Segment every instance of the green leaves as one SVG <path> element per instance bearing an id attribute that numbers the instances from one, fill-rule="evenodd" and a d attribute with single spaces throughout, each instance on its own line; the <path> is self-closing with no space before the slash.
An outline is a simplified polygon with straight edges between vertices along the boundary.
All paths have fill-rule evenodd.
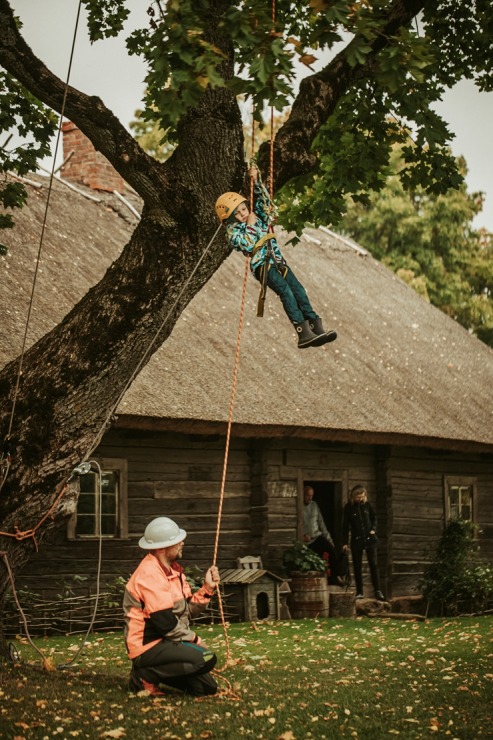
<path id="1" fill-rule="evenodd" d="M 130 12 L 125 6 L 125 0 L 81 0 L 86 7 L 88 16 L 88 25 L 90 38 L 93 42 L 100 39 L 117 36 L 122 31 L 124 23 Z"/>
<path id="2" fill-rule="evenodd" d="M 438 544 L 434 559 L 425 571 L 422 584 L 423 594 L 430 604 L 432 613 L 444 615 L 454 615 L 476 611 L 487 608 L 493 600 L 493 569 L 485 562 L 481 562 L 478 557 L 474 525 L 469 521 L 458 519 L 448 523 Z"/>
<path id="3" fill-rule="evenodd" d="M 0 71 L 0 135 L 4 140 L 4 144 L 0 148 L 0 172 L 14 172 L 22 176 L 36 169 L 38 159 L 48 155 L 50 151 L 50 139 L 56 129 L 56 117 L 10 75 Z M 28 196 L 23 186 L 19 183 L 5 183 L 0 188 L 0 201 L 4 208 L 21 208 Z M 14 223 L 13 214 L 0 214 L 0 229 L 13 227 Z M 11 137 L 16 132 L 25 142 L 9 148 Z M 1 252 L 5 253 L 6 247 L 0 247 Z"/>
<path id="4" fill-rule="evenodd" d="M 316 572 L 325 573 L 326 569 L 326 563 L 321 557 L 306 545 L 295 539 L 291 548 L 287 549 L 283 555 L 283 564 L 289 574 L 296 571 L 305 573 L 313 571 Z"/>
<path id="5" fill-rule="evenodd" d="M 143 113 L 145 120 L 158 122 L 163 130 L 169 129 L 169 139 L 173 138 L 177 124 L 189 109 L 198 105 L 206 89 L 219 87 L 225 84 L 219 68 L 224 62 L 225 56 L 217 45 L 206 39 L 212 19 L 204 2 L 199 3 L 188 0 L 184 2 L 167 4 L 165 16 L 152 21 L 150 30 L 143 29 L 132 34 L 127 41 L 129 53 L 142 55 L 148 62 L 149 72 L 146 78 L 147 92 L 146 107 Z"/>

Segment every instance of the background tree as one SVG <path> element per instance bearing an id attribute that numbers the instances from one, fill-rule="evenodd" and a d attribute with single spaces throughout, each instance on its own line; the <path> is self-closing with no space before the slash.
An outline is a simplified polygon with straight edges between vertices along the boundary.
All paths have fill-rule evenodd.
<path id="1" fill-rule="evenodd" d="M 485 230 L 474 230 L 472 223 L 474 217 L 482 208 L 482 197 L 480 193 L 468 193 L 465 184 L 441 195 L 429 194 L 421 187 L 405 190 L 397 174 L 402 165 L 399 147 L 394 153 L 391 163 L 393 174 L 388 177 L 381 191 L 369 194 L 370 204 L 351 202 L 338 228 L 364 246 L 374 255 L 413 287 L 426 299 L 473 332 L 486 343 L 493 347 L 493 235 Z M 463 175 L 468 174 L 465 163 L 462 159 L 458 164 Z"/>
<path id="2" fill-rule="evenodd" d="M 1 530 L 12 533 L 20 521 L 25 529 L 36 526 L 53 501 L 61 483 L 75 465 L 94 450 L 139 358 L 146 356 L 151 340 L 161 328 L 153 350 L 166 340 L 179 314 L 227 256 L 228 248 L 223 236 L 213 239 L 217 226 L 213 206 L 220 192 L 242 189 L 246 172 L 242 121 L 237 95 L 249 96 L 260 119 L 265 104 L 281 111 L 291 101 L 291 113 L 275 137 L 274 188 L 300 194 L 309 180 L 315 182 L 313 204 L 291 214 L 298 228 L 305 220 L 331 222 L 342 213 L 346 192 L 360 199 L 380 181 L 393 144 L 401 138 L 401 127 L 388 125 L 387 112 L 414 122 L 418 147 L 405 149 L 401 179 L 414 187 L 420 183 L 427 192 L 443 192 L 461 181 L 446 145 L 449 135 L 444 123 L 429 108 L 442 92 L 463 77 L 474 78 L 483 90 L 492 90 L 492 0 L 463 4 L 445 0 L 277 0 L 275 21 L 265 0 L 251 0 L 246 4 L 225 0 L 186 0 L 149 3 L 149 26 L 133 33 L 127 41 L 128 53 L 142 55 L 148 67 L 143 113 L 148 122 L 156 121 L 176 148 L 163 164 L 147 154 L 101 100 L 66 85 L 37 58 L 22 37 L 8 0 L 0 0 L 0 134 L 20 125 L 21 134 L 30 132 L 34 143 L 26 162 L 24 148 L 1 152 L 1 171 L 21 170 L 44 152 L 53 128 L 52 110 L 72 120 L 143 199 L 142 217 L 128 244 L 104 276 L 54 330 L 35 344 L 23 357 L 22 381 L 16 389 L 20 361 L 9 362 L 0 373 L 0 434 L 10 437 L 16 453 L 0 495 Z M 94 42 L 121 32 L 128 13 L 125 0 L 81 0 L 86 7 L 90 37 Z M 295 60 L 310 61 L 309 48 L 322 57 L 343 37 L 346 46 L 320 70 L 303 80 L 292 102 Z M 75 497 L 64 496 L 37 532 L 38 544 L 75 509 Z M 1 536 L 14 571 L 26 562 L 35 542 Z M 213 245 L 175 307 L 173 302 L 208 244 Z M 264 178 L 268 177 L 269 145 L 261 145 L 257 159 Z M 0 597 L 8 581 L 1 571 Z"/>

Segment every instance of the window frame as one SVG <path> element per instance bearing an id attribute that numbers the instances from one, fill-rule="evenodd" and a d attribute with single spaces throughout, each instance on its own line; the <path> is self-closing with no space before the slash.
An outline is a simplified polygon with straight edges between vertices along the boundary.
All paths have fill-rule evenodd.
<path id="1" fill-rule="evenodd" d="M 444 504 L 445 524 L 447 524 L 451 521 L 450 498 L 450 491 L 451 487 L 467 487 L 471 489 L 471 517 L 467 520 L 474 524 L 476 523 L 477 495 L 477 478 L 468 476 L 444 476 Z"/>
<path id="2" fill-rule="evenodd" d="M 117 524 L 117 533 L 113 535 L 85 534 L 76 534 L 77 522 L 77 506 L 67 525 L 67 536 L 69 540 L 84 541 L 98 540 L 100 536 L 107 541 L 122 539 L 128 539 L 128 497 L 127 493 L 128 479 L 128 464 L 126 459 L 122 458 L 94 458 L 99 465 L 102 472 L 114 472 L 118 474 L 119 484 L 116 506 Z M 99 476 L 99 470 L 95 467 L 92 472 Z"/>

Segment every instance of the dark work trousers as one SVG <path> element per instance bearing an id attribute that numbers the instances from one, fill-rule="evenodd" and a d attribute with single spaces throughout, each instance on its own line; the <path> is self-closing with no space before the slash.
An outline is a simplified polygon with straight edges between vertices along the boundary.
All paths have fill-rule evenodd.
<path id="1" fill-rule="evenodd" d="M 337 560 L 335 548 L 323 535 L 319 535 L 314 541 L 308 544 L 307 546 L 323 558 L 324 553 L 327 553 L 329 557 L 329 567 L 330 571 L 329 582 L 332 584 L 337 584 L 337 578 L 338 574 L 336 571 L 336 566 Z"/>
<path id="2" fill-rule="evenodd" d="M 133 660 L 133 672 L 146 681 L 155 685 L 164 684 L 183 691 L 194 696 L 214 695 L 217 691 L 217 685 L 214 679 L 209 673 L 217 662 L 217 657 L 213 652 L 190 642 L 180 642 L 176 643 L 164 638 L 162 641 Z"/>
<path id="3" fill-rule="evenodd" d="M 379 576 L 377 566 L 377 547 L 376 543 L 368 543 L 366 547 L 362 547 L 359 543 L 351 546 L 352 559 L 356 589 L 356 594 L 363 594 L 363 585 L 362 566 L 363 552 L 366 550 L 367 559 L 370 571 L 373 588 L 375 592 L 380 590 Z"/>
<path id="4" fill-rule="evenodd" d="M 318 317 L 311 305 L 307 294 L 303 286 L 296 277 L 292 270 L 288 267 L 285 279 L 272 264 L 268 272 L 267 285 L 279 296 L 288 317 L 292 323 L 301 323 L 307 319 L 315 319 Z"/>

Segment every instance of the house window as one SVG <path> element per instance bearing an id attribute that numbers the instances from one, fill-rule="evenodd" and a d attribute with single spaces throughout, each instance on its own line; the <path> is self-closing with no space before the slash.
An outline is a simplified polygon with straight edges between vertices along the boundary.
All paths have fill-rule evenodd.
<path id="1" fill-rule="evenodd" d="M 93 464 L 90 472 L 79 477 L 79 494 L 76 513 L 69 524 L 68 536 L 72 538 L 92 538 L 101 536 L 105 538 L 123 538 L 127 536 L 128 529 L 126 512 L 127 488 L 126 461 L 115 459 L 98 460 L 99 466 Z"/>
<path id="2" fill-rule="evenodd" d="M 476 485 L 475 479 L 447 478 L 445 482 L 446 516 L 447 521 L 460 519 L 473 522 L 474 520 L 474 508 Z"/>

